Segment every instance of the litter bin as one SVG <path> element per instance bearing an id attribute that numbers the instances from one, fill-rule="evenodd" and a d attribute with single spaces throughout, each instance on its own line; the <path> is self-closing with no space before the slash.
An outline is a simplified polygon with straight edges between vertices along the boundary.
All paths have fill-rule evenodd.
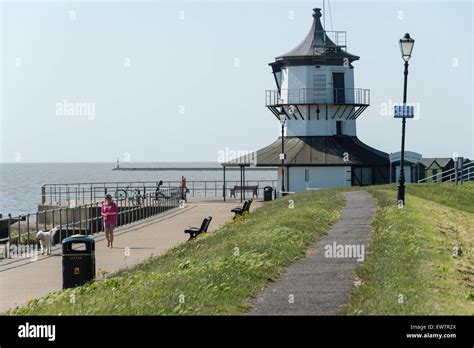
<path id="1" fill-rule="evenodd" d="M 79 286 L 95 279 L 95 240 L 89 237 L 81 235 L 74 235 L 63 240 L 62 243 L 63 257 L 62 261 L 63 283 L 63 289 Z"/>
<path id="2" fill-rule="evenodd" d="M 267 187 L 264 187 L 264 201 L 271 201 L 272 199 L 273 188 L 269 186 L 265 186 Z"/>

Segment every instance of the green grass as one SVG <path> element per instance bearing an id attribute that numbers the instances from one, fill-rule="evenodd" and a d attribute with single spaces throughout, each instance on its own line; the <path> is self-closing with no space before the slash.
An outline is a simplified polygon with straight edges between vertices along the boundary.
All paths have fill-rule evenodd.
<path id="1" fill-rule="evenodd" d="M 29 315 L 187 315 L 223 315 L 242 314 L 249 310 L 249 298 L 258 292 L 272 279 L 276 279 L 284 268 L 303 256 L 308 245 L 329 230 L 330 226 L 339 218 L 339 210 L 345 205 L 339 189 L 314 192 L 298 193 L 287 199 L 281 199 L 267 203 L 247 217 L 226 225 L 215 232 L 177 246 L 161 256 L 152 258 L 132 269 L 120 272 L 116 276 L 73 289 L 53 293 L 44 298 L 30 301 L 29 305 L 11 310 L 6 314 Z M 289 208 L 288 199 L 294 200 L 294 209 Z"/>
<path id="2" fill-rule="evenodd" d="M 339 189 L 298 193 L 287 198 L 267 203 L 245 218 L 225 225 L 217 231 L 178 246 L 159 257 L 152 258 L 130 270 L 122 271 L 112 277 L 73 289 L 53 293 L 44 298 L 30 301 L 28 305 L 11 310 L 6 314 L 52 315 L 221 315 L 245 314 L 249 308 L 249 299 L 265 287 L 269 281 L 277 279 L 284 268 L 303 256 L 308 245 L 324 234 L 337 219 L 344 202 Z M 407 204 L 401 210 L 395 203 L 396 185 L 365 187 L 376 199 L 380 208 L 373 223 L 374 230 L 373 239 L 364 263 L 357 270 L 357 278 L 349 300 L 342 313 L 348 315 L 423 315 L 474 314 L 474 185 L 470 183 L 456 186 L 448 183 L 412 185 L 407 186 Z M 461 254 L 453 256 L 452 247 L 460 248 Z M 294 210 L 288 207 L 288 199 L 295 201 Z"/>
<path id="3" fill-rule="evenodd" d="M 466 185 L 462 187 L 435 184 L 429 185 L 409 186 L 405 208 L 399 209 L 395 203 L 395 189 L 386 187 L 375 187 L 368 189 L 377 199 L 380 209 L 373 224 L 374 234 L 369 256 L 363 265 L 357 269 L 358 286 L 354 287 L 348 304 L 343 314 L 355 315 L 375 314 L 386 315 L 448 315 L 474 314 L 474 259 L 472 251 L 474 244 L 474 215 L 466 211 L 472 209 L 472 199 L 468 209 L 464 204 L 466 196 L 472 195 L 473 185 Z M 462 255 L 454 256 L 452 250 L 456 245 L 463 251 Z M 463 208 L 461 212 L 448 206 Z M 416 196 L 428 198 L 423 199 Z"/>
<path id="4" fill-rule="evenodd" d="M 428 184 L 411 184 L 407 185 L 407 193 L 413 195 L 448 206 L 452 208 L 474 213 L 474 182 L 468 182 L 461 185 L 456 185 L 452 183 Z"/>

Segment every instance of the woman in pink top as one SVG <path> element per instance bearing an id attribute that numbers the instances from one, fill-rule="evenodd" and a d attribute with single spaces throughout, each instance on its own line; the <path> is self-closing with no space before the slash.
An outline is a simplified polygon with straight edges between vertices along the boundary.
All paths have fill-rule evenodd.
<path id="1" fill-rule="evenodd" d="M 113 230 L 116 224 L 117 209 L 117 205 L 112 201 L 112 196 L 108 193 L 105 198 L 106 198 L 106 202 L 103 203 L 101 211 L 101 214 L 103 218 L 104 227 L 106 238 L 108 243 L 107 247 L 113 248 Z"/>

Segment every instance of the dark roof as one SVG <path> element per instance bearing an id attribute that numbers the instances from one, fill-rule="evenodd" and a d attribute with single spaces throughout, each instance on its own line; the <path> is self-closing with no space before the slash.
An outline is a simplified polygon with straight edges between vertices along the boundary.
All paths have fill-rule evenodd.
<path id="1" fill-rule="evenodd" d="M 390 163 L 388 154 L 377 150 L 361 142 L 357 137 L 351 136 L 307 136 L 303 137 L 285 137 L 284 142 L 286 157 L 285 164 L 290 166 L 301 165 L 307 166 L 328 165 L 388 165 Z M 281 137 L 272 144 L 257 151 L 255 163 L 251 163 L 248 156 L 241 157 L 224 163 L 225 166 L 251 165 L 262 166 L 278 166 L 282 163 L 278 156 L 281 152 Z M 344 159 L 344 153 L 348 154 L 347 162 Z"/>
<path id="2" fill-rule="evenodd" d="M 432 164 L 436 159 L 437 158 L 422 158 L 420 162 L 422 164 L 427 168 L 431 166 Z"/>
<path id="3" fill-rule="evenodd" d="M 341 61 L 345 58 L 348 58 L 350 62 L 360 59 L 359 57 L 349 53 L 338 46 L 329 38 L 321 23 L 321 9 L 315 7 L 313 15 L 314 20 L 311 28 L 304 40 L 295 48 L 288 52 L 275 58 L 276 62 L 274 63 L 270 63 L 270 65 L 279 64 L 279 61 L 284 61 L 288 63 L 297 63 L 302 60 L 308 61 L 308 57 L 312 61 L 316 56 L 326 60 L 337 60 Z M 333 48 L 335 49 L 323 50 L 314 50 L 314 46 L 325 46 L 329 48 Z"/>
<path id="4" fill-rule="evenodd" d="M 443 168 L 447 166 L 451 160 L 452 162 L 453 160 L 452 158 L 436 158 L 437 163 Z"/>
<path id="5" fill-rule="evenodd" d="M 430 167 L 436 160 L 436 162 L 441 168 L 445 168 L 450 162 L 454 162 L 452 158 L 422 158 L 421 162 L 426 168 Z"/>

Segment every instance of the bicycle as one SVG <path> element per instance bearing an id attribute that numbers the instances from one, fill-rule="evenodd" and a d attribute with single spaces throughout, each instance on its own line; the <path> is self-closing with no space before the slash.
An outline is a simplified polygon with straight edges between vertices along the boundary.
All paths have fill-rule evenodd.
<path id="1" fill-rule="evenodd" d="M 121 200 L 128 199 L 129 204 L 132 206 L 142 206 L 145 199 L 145 195 L 142 195 L 140 190 L 139 189 L 135 189 L 129 193 L 130 189 L 130 185 L 129 185 L 124 189 L 117 189 L 115 193 L 115 197 L 117 200 Z"/>
<path id="2" fill-rule="evenodd" d="M 134 192 L 134 194 L 129 198 L 129 202 L 130 202 L 135 206 L 142 206 L 144 203 L 146 198 L 145 195 L 142 195 L 139 189 L 135 189 Z"/>

